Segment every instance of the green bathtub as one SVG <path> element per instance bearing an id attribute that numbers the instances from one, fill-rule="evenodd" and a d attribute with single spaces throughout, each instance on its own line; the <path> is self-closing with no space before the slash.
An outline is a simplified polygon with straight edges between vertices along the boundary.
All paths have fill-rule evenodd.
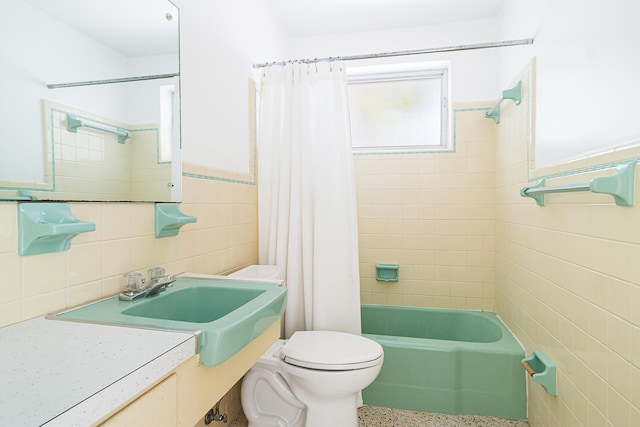
<path id="1" fill-rule="evenodd" d="M 377 305 L 362 305 L 362 334 L 382 344 L 384 351 L 384 361 L 382 369 L 375 381 L 363 391 L 364 403 L 368 405 L 449 414 L 471 414 L 512 419 L 526 419 L 526 377 L 520 361 L 526 356 L 523 348 L 494 313 L 488 312 Z"/>

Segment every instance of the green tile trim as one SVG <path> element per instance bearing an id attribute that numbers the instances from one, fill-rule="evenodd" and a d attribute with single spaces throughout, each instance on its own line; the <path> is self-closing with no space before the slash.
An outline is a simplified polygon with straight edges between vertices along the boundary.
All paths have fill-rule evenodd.
<path id="1" fill-rule="evenodd" d="M 453 140 L 452 147 L 449 149 L 427 150 L 421 149 L 402 151 L 384 152 L 374 152 L 360 153 L 354 152 L 352 156 L 369 156 L 392 155 L 421 154 L 451 154 L 457 152 L 457 113 L 476 112 L 486 112 L 489 108 L 481 107 L 477 108 L 462 108 L 453 110 Z M 212 180 L 245 185 L 256 185 L 256 168 L 254 167 L 253 176 L 253 180 L 242 180 L 226 178 L 210 175 L 187 173 L 182 173 L 182 176 L 199 179 Z M 253 155 L 254 157 L 254 166 L 257 163 L 257 151 L 254 145 Z"/>
<path id="2" fill-rule="evenodd" d="M 580 174 L 604 170 L 614 168 L 626 164 L 630 162 L 640 162 L 640 158 L 636 157 L 598 165 L 566 171 L 561 172 L 553 174 L 544 175 L 539 177 L 533 178 L 528 178 L 528 182 L 536 182 L 541 179 L 547 179 L 563 177 Z"/>
<path id="3" fill-rule="evenodd" d="M 247 185 L 256 185 L 255 173 L 255 169 L 254 171 L 253 181 L 232 179 L 220 177 L 206 175 L 189 173 L 182 173 L 182 176 L 186 177 L 190 177 L 192 178 L 209 180 L 226 182 L 231 183 Z"/>
<path id="4" fill-rule="evenodd" d="M 173 162 L 171 161 L 160 161 L 160 148 L 159 133 L 159 129 L 157 128 L 145 128 L 141 129 L 127 129 L 128 131 L 132 133 L 137 132 L 155 132 L 156 146 L 156 162 L 158 165 L 165 164 L 170 164 Z"/>

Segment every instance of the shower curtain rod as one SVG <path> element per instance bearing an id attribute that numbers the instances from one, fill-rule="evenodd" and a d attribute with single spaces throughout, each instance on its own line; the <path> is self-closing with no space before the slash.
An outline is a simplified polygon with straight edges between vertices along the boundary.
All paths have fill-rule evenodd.
<path id="1" fill-rule="evenodd" d="M 54 89 L 74 87 L 85 86 L 92 86 L 97 85 L 130 82 L 142 81 L 160 79 L 164 79 L 171 78 L 179 76 L 179 73 L 172 73 L 170 74 L 166 74 L 152 75 L 133 77 L 120 78 L 88 81 L 65 83 L 47 84 L 47 89 Z"/>
<path id="2" fill-rule="evenodd" d="M 482 49 L 503 47 L 533 44 L 533 38 L 527 38 L 527 39 L 493 42 L 445 47 L 414 50 L 389 52 L 381 53 L 356 55 L 339 57 L 331 57 L 308 59 L 303 59 L 275 62 L 269 62 L 257 64 L 253 64 L 253 68 L 262 68 L 275 65 L 283 66 L 289 63 L 303 63 L 310 64 L 318 62 L 345 61 L 368 59 L 390 57 L 427 54 L 436 53 L 457 51 Z"/>

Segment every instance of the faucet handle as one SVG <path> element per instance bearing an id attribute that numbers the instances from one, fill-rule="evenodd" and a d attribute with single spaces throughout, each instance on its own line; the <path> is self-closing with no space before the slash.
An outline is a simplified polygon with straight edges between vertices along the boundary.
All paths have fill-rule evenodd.
<path id="1" fill-rule="evenodd" d="M 149 277 L 151 280 L 162 277 L 165 275 L 165 269 L 162 267 L 154 267 L 148 269 L 148 273 Z"/>
<path id="2" fill-rule="evenodd" d="M 125 291 L 129 291 L 134 292 L 141 290 L 143 285 L 144 281 L 142 274 L 135 272 L 130 272 L 123 275 L 123 286 Z"/>

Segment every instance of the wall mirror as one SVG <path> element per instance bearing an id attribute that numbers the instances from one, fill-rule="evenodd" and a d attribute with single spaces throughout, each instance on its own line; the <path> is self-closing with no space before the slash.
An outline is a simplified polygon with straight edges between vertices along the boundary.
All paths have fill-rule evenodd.
<path id="1" fill-rule="evenodd" d="M 545 12 L 533 46 L 537 51 L 536 71 L 535 167 L 555 166 L 569 161 L 608 151 L 629 144 L 637 144 L 640 139 L 640 122 L 637 118 L 637 100 L 640 95 L 637 72 L 640 68 L 640 56 L 635 54 L 637 42 L 640 38 L 640 28 L 635 21 L 640 11 L 640 3 L 617 1 L 614 7 L 600 8 L 593 5 L 583 5 L 579 14 L 566 2 L 548 2 L 548 6 L 537 6 Z"/>
<path id="2" fill-rule="evenodd" d="M 4 6 L 5 20 L 0 29 L 0 65 L 4 75 L 0 82 L 0 193 L 1 200 L 161 201 L 181 201 L 181 189 L 179 70 L 179 17 L 177 7 L 169 0 L 8 0 Z"/>

